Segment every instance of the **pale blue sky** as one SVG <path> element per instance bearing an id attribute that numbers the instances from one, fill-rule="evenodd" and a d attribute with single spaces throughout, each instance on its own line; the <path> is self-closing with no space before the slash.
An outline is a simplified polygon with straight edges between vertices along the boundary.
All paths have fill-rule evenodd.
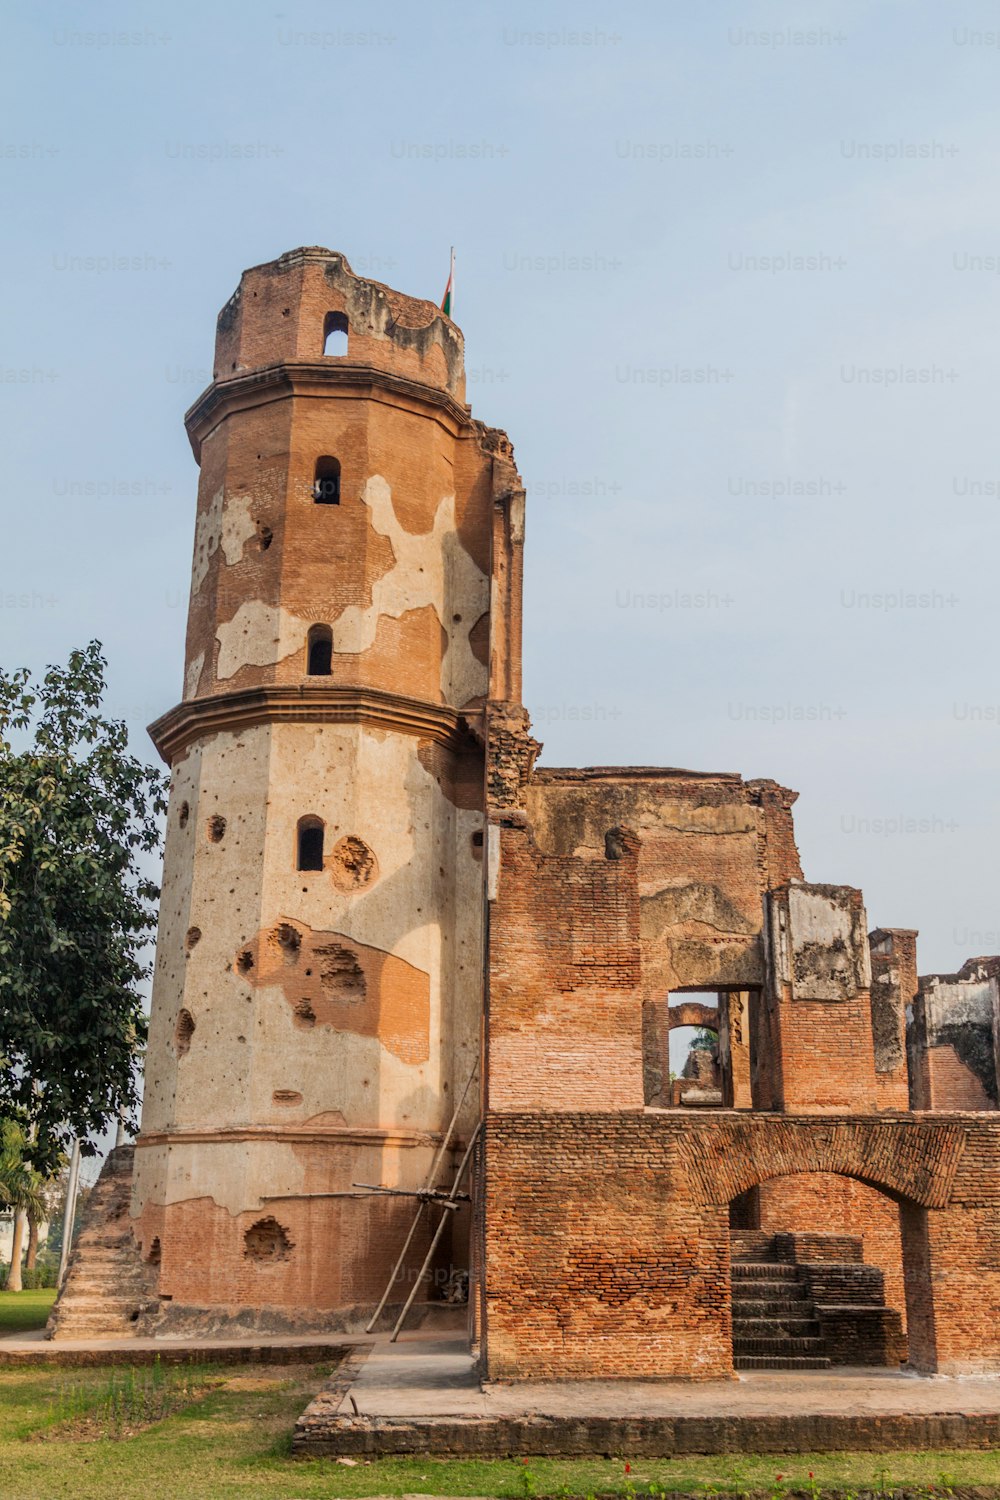
<path id="1" fill-rule="evenodd" d="M 955 969 L 968 954 L 999 950 L 997 779 L 1000 722 L 995 589 L 1000 472 L 997 431 L 1000 228 L 1000 15 L 995 6 L 897 3 L 534 5 L 112 4 L 36 4 L 8 14 L 2 137 L 4 522 L 0 606 L 3 661 L 40 667 L 95 635 L 111 657 L 112 708 L 128 719 L 141 753 L 152 753 L 142 727 L 178 698 L 197 474 L 180 419 L 209 377 L 215 316 L 245 267 L 310 242 L 343 250 L 355 268 L 418 296 L 441 297 L 451 242 L 459 253 L 455 315 L 465 331 L 474 413 L 510 432 L 529 494 L 525 690 L 549 764 L 666 764 L 773 776 L 801 791 L 796 817 L 807 878 L 862 885 L 872 925 L 919 926 L 921 970 Z M 803 268 L 761 267 L 774 256 L 812 257 Z M 900 593 L 926 597 L 907 608 L 875 607 Z M 765 493 L 788 479 L 805 494 Z"/>

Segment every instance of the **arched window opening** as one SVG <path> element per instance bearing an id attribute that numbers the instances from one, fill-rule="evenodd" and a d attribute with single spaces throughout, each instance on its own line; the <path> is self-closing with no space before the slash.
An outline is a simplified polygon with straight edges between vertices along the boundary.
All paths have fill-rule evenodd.
<path id="1" fill-rule="evenodd" d="M 720 1029 L 723 1011 L 719 995 L 714 992 L 687 991 L 647 999 L 643 1006 L 643 1080 L 645 1105 L 658 1108 L 699 1105 L 719 1108 L 723 1102 L 723 1071 L 720 1065 Z"/>
<path id="2" fill-rule="evenodd" d="M 324 826 L 321 820 L 315 817 L 305 817 L 299 821 L 297 835 L 297 870 L 302 871 L 322 871 L 324 852 Z"/>
<path id="3" fill-rule="evenodd" d="M 326 315 L 324 323 L 324 356 L 342 356 L 348 353 L 348 321 L 345 313 L 331 312 Z"/>
<path id="4" fill-rule="evenodd" d="M 313 489 L 313 498 L 317 504 L 340 504 L 341 466 L 339 460 L 331 456 L 322 456 L 316 460 Z"/>
<path id="5" fill-rule="evenodd" d="M 316 625 L 310 629 L 307 641 L 307 676 L 330 676 L 332 661 L 332 632 L 330 627 L 325 625 Z"/>

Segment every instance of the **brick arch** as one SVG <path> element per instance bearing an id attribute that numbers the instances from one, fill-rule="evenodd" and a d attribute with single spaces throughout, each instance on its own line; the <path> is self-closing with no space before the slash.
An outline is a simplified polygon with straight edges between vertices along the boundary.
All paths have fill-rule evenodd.
<path id="1" fill-rule="evenodd" d="M 854 1178 L 901 1201 L 935 1209 L 946 1208 L 967 1135 L 963 1126 L 939 1123 L 925 1126 L 906 1121 L 864 1119 L 852 1121 L 749 1115 L 739 1120 L 698 1122 L 698 1128 L 685 1132 L 682 1149 L 688 1154 L 690 1179 L 701 1202 L 720 1206 L 768 1179 L 799 1173 L 823 1172 Z"/>

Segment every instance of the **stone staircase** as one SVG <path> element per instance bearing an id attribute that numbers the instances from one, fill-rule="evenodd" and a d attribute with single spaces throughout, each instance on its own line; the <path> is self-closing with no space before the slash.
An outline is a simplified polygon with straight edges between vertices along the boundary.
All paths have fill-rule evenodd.
<path id="1" fill-rule="evenodd" d="M 738 1370 L 771 1369 L 827 1369 L 832 1361 L 823 1352 L 821 1332 L 815 1306 L 800 1278 L 798 1268 L 769 1261 L 732 1262 L 733 1366 Z"/>
<path id="2" fill-rule="evenodd" d="M 861 1241 L 842 1236 L 780 1234 L 772 1236 L 760 1231 L 733 1231 L 731 1272 L 734 1368 L 738 1370 L 781 1369 L 807 1371 L 847 1364 L 894 1366 L 906 1356 L 899 1312 L 885 1306 L 882 1271 L 864 1263 Z"/>
<path id="3" fill-rule="evenodd" d="M 69 1263 L 66 1280 L 50 1315 L 45 1337 L 57 1340 L 128 1337 L 136 1335 L 139 1318 L 158 1309 L 156 1266 L 144 1262 L 132 1233 L 129 1215 L 134 1147 L 128 1145 L 115 1148 L 108 1156 L 88 1203 Z"/>

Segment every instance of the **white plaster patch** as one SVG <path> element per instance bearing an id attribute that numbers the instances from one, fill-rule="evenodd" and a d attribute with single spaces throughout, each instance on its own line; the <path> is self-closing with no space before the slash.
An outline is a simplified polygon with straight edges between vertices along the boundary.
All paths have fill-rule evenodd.
<path id="1" fill-rule="evenodd" d="M 207 576 L 211 557 L 219 546 L 224 491 L 220 488 L 212 498 L 205 510 L 198 515 L 196 523 L 195 543 L 192 570 L 192 593 L 196 594 L 202 586 Z"/>
<path id="2" fill-rule="evenodd" d="M 239 562 L 242 558 L 246 542 L 256 535 L 256 526 L 250 515 L 251 499 L 250 495 L 233 495 L 226 502 L 222 518 L 221 543 L 226 563 L 231 566 Z"/>
<path id="3" fill-rule="evenodd" d="M 258 599 L 243 603 L 231 620 L 218 625 L 217 636 L 220 645 L 216 676 L 220 680 L 233 676 L 244 665 L 264 666 L 273 664 L 304 648 L 310 626 L 309 622 L 278 606 L 269 605 Z"/>
<path id="4" fill-rule="evenodd" d="M 185 677 L 185 698 L 193 698 L 197 693 L 203 670 L 205 658 L 205 652 L 201 651 L 188 665 Z"/>
<path id="5" fill-rule="evenodd" d="M 368 479 L 361 499 L 370 507 L 372 530 L 390 540 L 395 560 L 394 567 L 375 583 L 369 608 L 347 607 L 333 626 L 333 645 L 336 653 L 357 654 L 370 648 L 375 640 L 379 616 L 398 618 L 406 612 L 432 606 L 449 639 L 441 669 L 441 688 L 446 700 L 459 706 L 488 691 L 488 668 L 473 655 L 468 633 L 489 606 L 489 582 L 459 541 L 456 528 L 454 494 L 441 498 L 430 533 L 411 535 L 401 526 L 394 512 L 390 487 L 380 474 Z"/>

